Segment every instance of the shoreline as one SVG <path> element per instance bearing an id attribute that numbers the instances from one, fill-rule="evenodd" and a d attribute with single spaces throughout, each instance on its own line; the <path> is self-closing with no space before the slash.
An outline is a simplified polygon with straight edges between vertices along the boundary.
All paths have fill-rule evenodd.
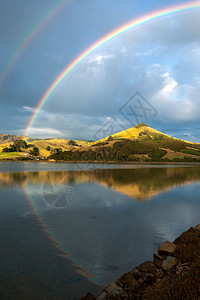
<path id="1" fill-rule="evenodd" d="M 199 299 L 200 293 L 200 223 L 184 232 L 172 242 L 167 241 L 158 247 L 157 254 L 153 253 L 153 261 L 146 261 L 127 273 L 126 273 L 106 287 L 96 297 L 90 293 L 85 296 L 80 298 L 80 300 L 118 300 L 122 299 L 127 300 L 161 300 L 182 299 L 186 300 L 193 299 Z"/>
<path id="2" fill-rule="evenodd" d="M 119 164 L 121 165 L 125 164 L 142 165 L 149 165 L 153 164 L 164 165 L 183 165 L 187 164 L 188 165 L 195 164 L 193 165 L 200 164 L 200 161 L 195 162 L 195 161 L 188 162 L 188 161 L 182 162 L 184 161 L 178 162 L 180 161 L 171 161 L 167 162 L 161 161 L 156 161 L 142 162 L 126 161 L 122 162 L 122 161 L 81 161 L 63 161 L 61 160 L 57 161 L 53 161 L 44 159 L 38 160 L 29 160 L 7 159 L 0 159 L 0 162 L 15 162 L 22 163 L 26 162 L 35 163 L 44 163 L 63 164 L 67 163 L 74 164 L 111 164 L 111 165 L 115 164 Z"/>

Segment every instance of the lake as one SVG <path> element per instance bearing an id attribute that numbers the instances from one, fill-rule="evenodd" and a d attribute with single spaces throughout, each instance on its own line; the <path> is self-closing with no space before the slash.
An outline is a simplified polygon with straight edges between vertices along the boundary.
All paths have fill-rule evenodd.
<path id="1" fill-rule="evenodd" d="M 0 238 L 1 242 L 0 253 L 1 266 L 0 271 L 0 299 L 78 299 L 89 291 L 96 294 L 106 285 L 115 280 L 121 275 L 146 260 L 152 260 L 153 253 L 161 243 L 167 240 L 172 241 L 185 230 L 200 223 L 200 165 L 194 164 L 176 164 L 170 165 L 148 164 L 95 164 L 51 163 L 34 163 L 0 162 L 0 199 L 1 203 L 0 218 Z"/>

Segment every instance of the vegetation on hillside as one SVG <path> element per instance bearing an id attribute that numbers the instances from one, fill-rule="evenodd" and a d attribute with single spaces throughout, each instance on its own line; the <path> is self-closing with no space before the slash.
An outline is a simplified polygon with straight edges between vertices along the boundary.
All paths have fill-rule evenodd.
<path id="1" fill-rule="evenodd" d="M 163 161 L 166 162 L 171 161 L 182 162 L 186 161 L 191 162 L 195 162 L 200 161 L 200 144 L 191 143 L 171 137 L 153 129 L 143 123 L 141 123 L 136 126 L 104 138 L 95 142 L 61 139 L 28 139 L 28 143 L 22 140 L 14 140 L 13 144 L 6 143 L 1 146 L 3 152 L 23 152 L 31 154 L 31 155 L 45 157 L 50 159 L 66 161 L 110 161 L 123 162 L 127 161 L 144 162 L 155 161 L 159 162 Z M 7 139 L 6 135 L 1 135 L 1 139 Z"/>
<path id="2" fill-rule="evenodd" d="M 29 155 L 30 154 L 34 156 L 39 156 L 40 152 L 39 153 L 39 148 L 34 146 L 32 150 L 29 151 Z"/>
<path id="3" fill-rule="evenodd" d="M 123 162 L 134 161 L 143 162 L 154 161 L 158 162 L 163 161 L 170 161 L 169 159 L 165 157 L 169 149 L 174 151 L 174 153 L 181 152 L 182 156 L 178 153 L 174 159 L 171 159 L 171 161 L 185 161 L 191 162 L 200 159 L 200 149 L 193 150 L 188 150 L 188 143 L 183 141 L 178 140 L 171 138 L 153 135 L 153 138 L 146 134 L 142 134 L 139 139 L 132 140 L 128 139 L 118 140 L 110 143 L 107 141 L 101 141 L 96 143 L 85 149 L 65 151 L 58 154 L 54 154 L 49 157 L 52 159 L 66 161 L 114 161 Z M 193 156 L 187 155 L 192 151 Z M 193 155 L 195 152 L 196 156 Z"/>
<path id="4" fill-rule="evenodd" d="M 21 140 L 17 140 L 12 144 L 10 144 L 10 147 L 6 147 L 2 149 L 2 152 L 21 152 L 21 148 L 25 148 L 24 149 L 28 147 L 27 143 L 25 142 L 27 141 Z"/>

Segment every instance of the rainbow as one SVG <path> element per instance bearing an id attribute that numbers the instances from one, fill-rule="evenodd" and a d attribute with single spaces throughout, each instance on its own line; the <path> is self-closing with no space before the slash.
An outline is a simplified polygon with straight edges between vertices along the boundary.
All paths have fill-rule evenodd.
<path id="1" fill-rule="evenodd" d="M 47 101 L 54 91 L 66 76 L 68 75 L 84 61 L 88 58 L 88 56 L 96 50 L 104 46 L 109 42 L 119 37 L 123 34 L 125 34 L 138 27 L 147 24 L 165 17 L 186 11 L 192 10 L 200 8 L 200 1 L 192 1 L 194 2 L 189 2 L 182 4 L 177 5 L 168 7 L 148 14 L 141 17 L 133 20 L 119 27 L 106 35 L 93 44 L 82 53 L 65 68 L 50 86 L 46 91 L 40 100 L 31 117 L 28 123 L 24 133 L 25 136 L 29 136 L 28 135 L 39 113 Z"/>
<path id="2" fill-rule="evenodd" d="M 22 54 L 23 52 L 28 46 L 31 42 L 47 23 L 52 20 L 52 19 L 70 0 L 60 0 L 49 9 L 40 19 L 29 31 L 20 43 L 19 43 L 14 52 L 0 72 L 0 86 L 1 88 L 4 81 L 15 64 Z"/>

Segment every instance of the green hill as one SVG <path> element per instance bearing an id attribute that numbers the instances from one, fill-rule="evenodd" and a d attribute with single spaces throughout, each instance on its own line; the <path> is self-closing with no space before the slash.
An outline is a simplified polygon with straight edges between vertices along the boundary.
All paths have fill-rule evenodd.
<path id="1" fill-rule="evenodd" d="M 164 161 L 200 161 L 200 144 L 189 142 L 183 140 L 177 139 L 156 130 L 143 123 L 141 123 L 128 129 L 117 133 L 103 139 L 93 142 L 89 142 L 81 140 L 57 139 L 32 139 L 21 136 L 5 135 L 0 135 L 0 159 L 32 159 L 39 158 L 58 161 L 107 161 L 124 162 L 133 161 L 137 162 Z M 26 140 L 27 144 L 27 148 L 21 148 L 20 152 L 10 153 L 7 154 L 1 151 L 6 147 L 7 147 L 19 140 Z M 34 148 L 39 148 L 39 154 L 34 153 Z"/>
<path id="2" fill-rule="evenodd" d="M 69 139 L 57 139 L 53 138 L 49 139 L 38 139 L 28 138 L 24 136 L 10 135 L 2 135 L 4 134 L 0 135 L 0 159 L 13 159 L 21 157 L 31 158 L 30 151 L 33 151 L 33 147 L 37 147 L 39 150 L 39 156 L 46 159 L 48 157 L 52 154 L 57 152 L 58 151 L 65 151 L 73 149 L 78 149 L 83 146 L 84 146 L 90 143 L 89 142 L 81 140 L 73 140 L 73 141 Z M 8 148 L 12 145 L 17 141 L 20 141 L 18 140 L 23 140 L 27 142 L 27 148 L 21 148 L 21 152 L 3 152 L 3 149 Z"/>
<path id="3" fill-rule="evenodd" d="M 136 126 L 120 132 L 100 140 L 81 147 L 80 149 L 73 149 L 70 151 L 66 151 L 50 156 L 51 159 L 69 161 L 138 161 L 142 162 L 155 161 L 198 161 L 200 158 L 200 144 L 197 144 L 177 139 L 169 136 L 151 128 L 147 124 L 141 123 Z"/>

